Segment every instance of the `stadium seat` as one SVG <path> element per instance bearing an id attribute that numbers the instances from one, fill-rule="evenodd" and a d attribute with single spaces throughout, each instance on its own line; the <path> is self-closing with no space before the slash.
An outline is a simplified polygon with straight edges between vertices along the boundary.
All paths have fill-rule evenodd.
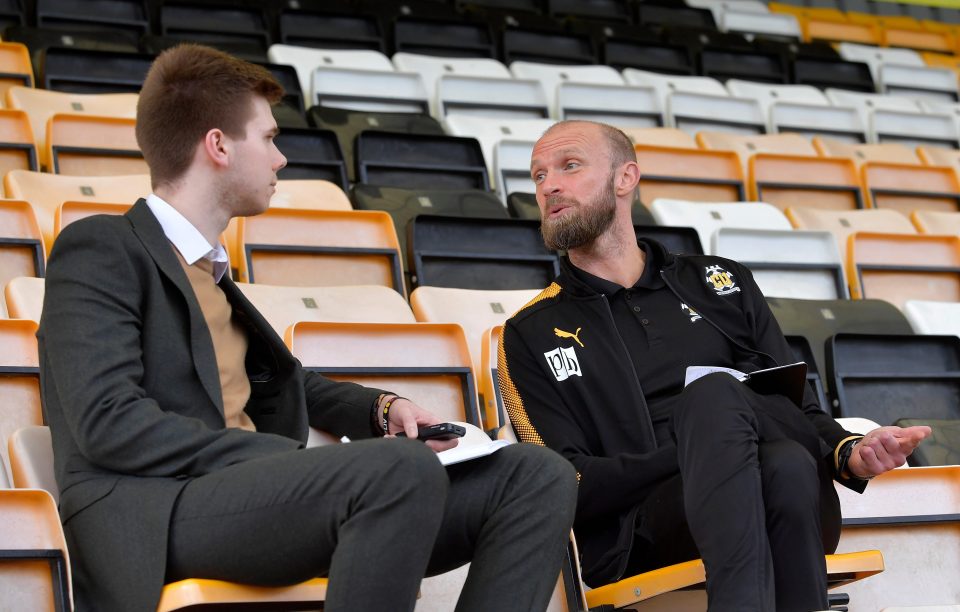
<path id="1" fill-rule="evenodd" d="M 781 298 L 771 297 L 767 301 L 785 337 L 800 336 L 807 340 L 812 350 L 818 372 L 826 373 L 824 350 L 826 340 L 837 333 L 867 333 L 912 334 L 912 328 L 902 312 L 890 303 L 878 299 L 855 300 L 818 300 Z M 824 375 L 824 380 L 829 386 L 829 379 Z"/>
<path id="2" fill-rule="evenodd" d="M 39 85 L 48 90 L 81 94 L 98 94 L 135 93 L 139 91 L 148 70 L 154 58 L 152 54 L 56 47 L 50 47 L 43 51 L 42 56 L 36 64 L 39 68 L 38 81 Z"/>
<path id="3" fill-rule="evenodd" d="M 813 157 L 760 153 L 752 156 L 749 161 L 748 182 L 750 199 L 764 201 L 776 206 L 782 210 L 792 206 L 805 206 L 837 210 L 852 210 L 864 207 L 861 182 L 853 162 L 849 159 Z"/>
<path id="4" fill-rule="evenodd" d="M 935 166 L 951 166 L 960 172 L 960 151 L 953 148 L 946 148 L 942 146 L 918 146 L 916 149 L 917 156 L 921 159 L 924 164 Z"/>
<path id="5" fill-rule="evenodd" d="M 268 22 L 262 9 L 240 4 L 216 5 L 191 2 L 178 3 L 166 2 L 160 6 L 160 32 L 162 36 L 178 40 L 214 45 L 225 43 L 235 45 L 239 49 L 250 48 L 250 52 L 266 53 L 271 41 Z"/>
<path id="6" fill-rule="evenodd" d="M 7 108 L 20 109 L 28 115 L 33 129 L 33 140 L 41 157 L 40 164 L 49 167 L 49 160 L 45 157 L 47 149 L 46 137 L 47 122 L 54 114 L 63 113 L 73 114 L 82 113 L 97 116 L 125 118 L 135 120 L 138 95 L 134 94 L 100 94 L 82 95 L 16 86 L 7 89 L 6 98 Z"/>
<path id="7" fill-rule="evenodd" d="M 189 579 L 165 585 L 156 611 L 194 610 L 206 607 L 232 607 L 239 610 L 256 604 L 262 608 L 292 610 L 314 610 L 322 606 L 326 594 L 327 582 L 326 578 L 316 578 L 303 583 L 282 587 L 257 587 L 215 580 Z M 53 473 L 53 452 L 48 427 L 29 427 L 18 431 L 15 436 L 17 442 L 10 446 L 11 453 L 16 454 L 18 467 L 18 488 L 10 491 L 0 491 L 0 496 L 15 493 L 42 494 L 48 501 L 43 502 L 53 510 L 35 511 L 12 524 L 31 534 L 24 522 L 29 520 L 29 526 L 36 529 L 40 517 L 48 533 L 59 537 L 51 540 L 60 555 L 45 554 L 46 558 L 56 559 L 67 554 L 66 546 L 53 498 L 58 492 Z M 63 593 L 55 596 L 69 603 L 69 567 L 58 567 L 52 563 L 62 578 L 60 582 Z M 32 610 L 70 610 L 68 605 L 61 607 L 28 607 Z M 0 602 L 5 602 L 6 589 L 0 586 Z M 50 599 L 49 590 L 39 589 L 42 597 Z M 12 541 L 10 537 L 5 536 L 3 542 Z M 4 503 L 0 502 L 0 513 L 4 508 Z M 48 546 L 41 542 L 40 550 Z M 18 592 L 24 590 L 21 582 Z"/>
<path id="8" fill-rule="evenodd" d="M 108 31 L 125 33 L 130 41 L 135 44 L 142 35 L 149 32 L 149 18 L 144 3 L 134 0 L 107 0 L 96 5 L 97 10 L 93 11 L 85 3 L 66 0 L 38 0 L 35 5 L 37 26 L 45 29 L 58 30 L 65 27 L 68 31 L 73 29 L 88 30 L 94 33 Z"/>
<path id="9" fill-rule="evenodd" d="M 850 236 L 847 257 L 847 275 L 850 282 L 851 295 L 854 299 L 879 298 L 888 301 L 901 308 L 908 299 L 960 302 L 960 236 L 915 235 L 856 232 Z"/>
<path id="10" fill-rule="evenodd" d="M 301 91 L 306 95 L 310 95 L 310 101 L 307 106 L 312 106 L 315 102 L 312 92 L 312 76 L 315 69 L 320 66 L 373 71 L 393 71 L 393 65 L 383 53 L 367 50 L 316 49 L 284 44 L 274 44 L 268 49 L 267 56 L 271 63 L 292 65 L 296 69 L 300 82 Z"/>
<path id="11" fill-rule="evenodd" d="M 643 40 L 636 37 L 607 37 L 603 42 L 602 53 L 605 64 L 621 71 L 630 68 L 661 73 L 691 76 L 696 73 L 696 65 L 691 51 L 686 45 L 661 42 L 657 39 L 651 40 Z"/>
<path id="12" fill-rule="evenodd" d="M 511 75 L 507 67 L 495 59 L 485 58 L 439 57 L 428 55 L 401 52 L 397 52 L 392 56 L 392 61 L 397 70 L 410 73 L 419 73 L 426 88 L 428 98 L 430 105 L 430 113 L 435 117 L 441 117 L 442 113 L 438 109 L 437 86 L 440 77 L 444 75 L 457 75 L 475 77 L 485 77 L 501 79 L 509 79 Z"/>
<path id="13" fill-rule="evenodd" d="M 309 10 L 298 10 L 287 7 L 282 8 L 278 16 L 279 42 L 285 45 L 317 48 L 322 49 L 362 49 L 385 52 L 384 34 L 379 19 L 375 14 L 349 7 L 344 10 L 329 7 L 331 3 L 325 3 L 321 6 L 311 6 Z"/>
<path id="14" fill-rule="evenodd" d="M 478 372 L 480 397 L 483 403 L 482 409 L 486 426 L 489 428 L 495 422 L 500 429 L 497 437 L 501 438 L 501 433 L 512 435 L 515 443 L 515 435 L 511 428 L 503 427 L 508 421 L 509 417 L 505 409 L 500 391 L 497 371 L 499 345 L 503 330 L 503 325 L 498 325 L 484 331 L 481 338 L 481 347 L 480 365 Z"/>
<path id="15" fill-rule="evenodd" d="M 54 220 L 54 241 L 58 237 L 61 231 L 69 224 L 89 216 L 102 214 L 123 215 L 131 208 L 132 204 L 128 203 L 110 203 L 79 201 L 65 201 L 56 209 Z"/>
<path id="16" fill-rule="evenodd" d="M 281 286 L 261 284 L 237 283 L 237 287 L 270 324 L 281 338 L 290 326 L 301 321 L 351 322 L 364 323 L 411 323 L 417 320 L 403 296 L 391 288 L 380 285 L 332 286 L 318 287 L 294 286 Z"/>
<path id="17" fill-rule="evenodd" d="M 0 601 L 0 607 L 10 610 L 29 610 L 41 612 L 66 612 L 72 609 L 70 563 L 56 502 L 47 491 L 35 489 L 9 489 L 0 491 Z"/>
<path id="18" fill-rule="evenodd" d="M 840 42 L 849 42 L 867 45 L 879 45 L 881 37 L 880 29 L 876 24 L 858 23 L 851 23 L 843 15 L 839 20 L 824 14 L 804 16 L 800 21 L 804 40 L 809 41 Z"/>
<path id="19" fill-rule="evenodd" d="M 344 380 L 391 390 L 399 395 L 411 398 L 444 421 L 464 421 L 480 426 L 477 390 L 468 344 L 462 329 L 454 324 L 414 323 L 342 323 L 298 322 L 288 329 L 285 339 L 292 352 L 307 369 L 319 372 L 334 380 Z"/>
<path id="20" fill-rule="evenodd" d="M 813 145 L 818 153 L 825 157 L 843 157 L 850 158 L 859 166 L 866 162 L 889 162 L 901 164 L 922 164 L 921 159 L 912 147 L 898 143 L 866 144 L 854 144 L 825 137 L 816 136 L 813 140 Z"/>
<path id="21" fill-rule="evenodd" d="M 746 195 L 742 167 L 738 156 L 734 152 L 634 145 L 641 172 L 639 185 L 641 202 L 648 205 L 658 198 L 677 199 L 708 202 L 728 202 L 745 201 Z"/>
<path id="22" fill-rule="evenodd" d="M 705 77 L 685 77 L 659 74 L 627 68 L 622 72 L 628 84 L 653 87 L 657 91 L 666 114 L 666 126 L 678 128 L 693 135 L 700 130 L 709 129 L 729 131 L 733 133 L 750 134 L 764 133 L 768 124 L 756 99 L 732 98 L 717 80 Z"/>
<path id="23" fill-rule="evenodd" d="M 641 24 L 669 28 L 678 26 L 682 27 L 702 29 L 708 31 L 716 31 L 716 25 L 713 15 L 709 10 L 687 6 L 685 3 L 658 3 L 642 2 L 635 5 L 635 22 Z"/>
<path id="24" fill-rule="evenodd" d="M 733 151 L 737 153 L 746 172 L 748 168 L 750 156 L 760 153 L 771 153 L 796 156 L 816 156 L 816 150 L 808 139 L 796 133 L 770 134 L 749 136 L 730 134 L 723 132 L 700 131 L 696 139 L 701 148 L 709 150 L 716 150 Z"/>
<path id="25" fill-rule="evenodd" d="M 865 546 L 884 550 L 885 571 L 866 582 L 850 585 L 845 589 L 856 604 L 864 609 L 877 610 L 890 606 L 921 606 L 913 612 L 947 611 L 957 600 L 954 581 L 948 577 L 960 574 L 960 494 L 960 466 L 896 469 L 874 478 L 862 495 L 841 486 L 837 487 L 843 511 L 843 526 L 839 547 L 840 552 L 860 549 Z"/>
<path id="26" fill-rule="evenodd" d="M 697 149 L 699 145 L 696 140 L 695 136 L 675 128 L 660 127 L 656 128 L 623 128 L 622 130 L 631 140 L 635 145 L 659 146 L 676 148 Z"/>
<path id="27" fill-rule="evenodd" d="M 852 106 L 859 110 L 864 125 L 868 125 L 868 142 L 899 142 L 911 145 L 923 144 L 953 147 L 957 146 L 957 128 L 951 116 L 944 114 L 921 113 L 916 103 L 907 98 L 877 94 L 866 94 L 830 88 L 826 92 L 827 96 L 835 105 Z"/>
<path id="28" fill-rule="evenodd" d="M 509 25 L 502 30 L 501 45 L 502 61 L 508 65 L 515 61 L 525 61 L 561 64 L 596 64 L 596 52 L 591 38 L 585 35 L 552 31 L 541 28 L 533 29 L 522 27 L 510 27 Z"/>
<path id="29" fill-rule="evenodd" d="M 843 58 L 849 61 L 859 61 L 867 63 L 870 67 L 874 81 L 880 84 L 882 77 L 882 67 L 886 64 L 902 66 L 925 67 L 924 63 L 918 52 L 909 49 L 897 48 L 888 48 L 872 45 L 845 42 L 837 45 L 837 50 Z M 878 90 L 883 92 L 882 88 Z"/>
<path id="30" fill-rule="evenodd" d="M 64 201 L 72 201 L 134 203 L 140 198 L 150 194 L 152 190 L 149 175 L 130 175 L 111 177 L 77 177 L 19 170 L 13 170 L 4 175 L 4 185 L 6 197 L 29 201 L 33 207 L 48 251 L 53 247 L 55 212 Z"/>
<path id="31" fill-rule="evenodd" d="M 511 194 L 517 193 L 530 194 L 535 194 L 536 186 L 530 175 L 530 162 L 536 139 L 522 141 L 505 139 L 495 144 L 493 156 L 494 174 L 496 182 L 496 187 L 502 200 L 506 204 Z"/>
<path id="32" fill-rule="evenodd" d="M 489 189 L 489 179 L 483 153 L 478 141 L 473 138 L 394 133 L 377 131 L 365 131 L 357 136 L 355 148 L 358 182 L 379 185 L 412 188 Z"/>
<path id="33" fill-rule="evenodd" d="M 807 364 L 807 371 L 806 378 L 816 394 L 819 405 L 824 412 L 831 413 L 831 404 L 827 398 L 825 382 L 820 372 L 816 358 L 812 348 L 806 337 L 798 335 L 784 336 L 797 362 L 802 361 Z M 840 424 L 850 431 L 854 431 L 842 424 Z M 876 428 L 875 424 L 870 429 Z"/>
<path id="34" fill-rule="evenodd" d="M 34 87 L 33 67 L 27 47 L 21 43 L 11 42 L 0 42 L 0 100 L 5 99 L 6 90 L 13 86 Z"/>
<path id="35" fill-rule="evenodd" d="M 835 58 L 807 57 L 799 57 L 794 60 L 793 67 L 793 83 L 814 86 L 820 88 L 836 88 L 867 93 L 875 92 L 876 88 L 868 65 L 863 62 L 853 62 Z"/>
<path id="36" fill-rule="evenodd" d="M 713 250 L 715 232 L 721 228 L 741 228 L 792 231 L 790 223 L 781 211 L 770 205 L 762 202 L 735 202 L 715 203 L 659 198 L 652 202 L 650 209 L 658 225 L 669 226 L 688 226 L 697 230 L 701 243 L 706 249 L 707 254 L 716 254 Z"/>
<path id="37" fill-rule="evenodd" d="M 768 122 L 768 133 L 795 132 L 808 137 L 815 134 L 829 135 L 846 141 L 861 142 L 865 141 L 865 128 L 855 108 L 833 106 L 821 91 L 810 85 L 774 85 L 731 79 L 725 85 L 732 95 L 744 98 L 752 98 L 758 101 Z"/>
<path id="38" fill-rule="evenodd" d="M 44 424 L 40 398 L 39 379 L 39 359 L 36 335 L 39 325 L 32 320 L 12 319 L 0 319 L 0 346 L 2 350 L 0 361 L 0 387 L 4 399 L 2 411 L 0 411 L 0 456 L 2 467 L 0 479 L 7 483 L 12 482 L 7 446 L 8 437 L 20 427 Z"/>
<path id="39" fill-rule="evenodd" d="M 688 226 L 669 226 L 646 224 L 637 224 L 635 215 L 634 228 L 635 233 L 638 238 L 649 238 L 661 243 L 669 251 L 677 254 L 694 255 L 703 255 L 705 251 L 696 229 Z M 634 210 L 641 205 L 635 203 Z"/>
<path id="40" fill-rule="evenodd" d="M 502 140 L 525 142 L 529 144 L 529 149 L 554 122 L 549 119 L 519 119 L 477 116 L 465 114 L 450 114 L 443 120 L 447 133 L 455 136 L 476 138 L 481 147 L 488 171 L 492 179 L 492 186 L 503 194 L 519 190 L 515 189 L 505 189 L 501 185 L 505 184 L 497 169 L 498 167 L 504 171 L 516 170 L 517 166 L 495 154 L 496 146 Z M 519 176 L 529 182 L 529 165 L 530 161 L 529 150 L 527 150 L 526 160 L 521 167 L 525 171 Z"/>
<path id="41" fill-rule="evenodd" d="M 378 71 L 354 68 L 331 67 L 322 65 L 313 69 L 310 93 L 310 106 L 316 105 L 370 112 L 427 112 L 429 107 L 427 91 L 419 74 L 394 71 L 391 64 L 390 70 Z M 373 53 L 358 51 L 354 53 Z"/>
<path id="42" fill-rule="evenodd" d="M 52 173 L 79 176 L 115 176 L 127 174 L 148 174 L 149 169 L 140 152 L 135 133 L 135 119 L 93 116 L 84 114 L 57 114 L 48 118 L 45 159 L 49 160 L 49 169 Z"/>
<path id="43" fill-rule="evenodd" d="M 44 277 L 45 269 L 45 254 L 43 237 L 33 209 L 28 202 L 15 200 L 0 200 L 0 286 L 4 286 L 13 278 L 20 276 Z M 0 316 L 4 311 L 0 307 Z"/>
<path id="44" fill-rule="evenodd" d="M 949 234 L 960 235 L 960 212 L 943 212 L 924 210 L 915 210 L 910 216 L 913 223 L 921 234 Z"/>
<path id="45" fill-rule="evenodd" d="M 420 214 L 409 223 L 407 248 L 408 264 L 415 285 L 487 290 L 540 289 L 548 285 L 559 272 L 559 257 L 544 246 L 537 221 L 508 219 L 456 218 Z"/>
<path id="46" fill-rule="evenodd" d="M 445 18 L 432 11 L 422 18 L 415 15 L 407 15 L 402 13 L 395 19 L 391 19 L 393 27 L 392 38 L 395 51 L 401 52 L 429 54 L 441 56 L 457 56 L 491 58 L 496 55 L 496 41 L 489 25 L 460 18 Z"/>
<path id="47" fill-rule="evenodd" d="M 435 116 L 439 121 L 450 114 L 471 114 L 491 117 L 525 119 L 549 118 L 549 108 L 547 99 L 538 81 L 530 80 L 453 75 L 442 75 L 437 82 L 437 112 Z"/>
<path id="48" fill-rule="evenodd" d="M 960 335 L 960 302 L 948 302 L 913 300 L 907 300 L 904 307 L 904 313 L 916 334 L 932 335 Z"/>
<path id="49" fill-rule="evenodd" d="M 270 201 L 270 207 L 333 210 L 351 210 L 352 206 L 347 196 L 341 187 L 333 182 L 321 180 L 278 180 L 276 190 Z"/>
<path id="50" fill-rule="evenodd" d="M 896 210 L 908 216 L 915 210 L 928 210 L 942 212 L 960 212 L 960 182 L 955 171 L 950 167 L 927 166 L 878 162 L 867 162 L 862 165 L 861 172 L 864 188 L 870 205 L 875 208 L 887 208 Z"/>
<path id="51" fill-rule="evenodd" d="M 241 256 L 237 263 L 240 281 L 287 286 L 311 286 L 384 285 L 404 294 L 399 246 L 392 221 L 388 214 L 380 211 L 345 211 L 289 209 L 273 208 L 260 215 L 238 219 L 239 244 Z"/>
<path id="52" fill-rule="evenodd" d="M 575 119 L 596 121 L 620 127 L 658 127 L 664 125 L 665 121 L 659 98 L 652 88 L 639 86 L 626 86 L 571 83 L 562 83 L 557 90 L 557 120 L 570 120 Z"/>
<path id="53" fill-rule="evenodd" d="M 7 281 L 4 291 L 7 313 L 10 319 L 28 319 L 38 323 L 41 315 L 45 284 L 43 278 L 20 276 Z"/>
<path id="54" fill-rule="evenodd" d="M 563 118 L 559 101 L 561 97 L 560 91 L 570 84 L 620 86 L 624 85 L 623 77 L 614 69 L 608 66 L 598 65 L 562 65 L 538 63 L 523 61 L 515 61 L 510 66 L 510 71 L 515 79 L 534 80 L 539 82 L 550 109 L 550 116 L 558 120 Z M 613 92 L 616 88 L 601 88 Z"/>
<path id="55" fill-rule="evenodd" d="M 323 180 L 332 182 L 345 190 L 348 186 L 347 163 L 336 134 L 331 130 L 311 128 L 287 128 L 281 130 L 274 139 L 275 144 L 287 159 L 287 164 L 276 174 L 280 180 Z"/>
<path id="56" fill-rule="evenodd" d="M 711 250 L 713 254 L 739 261 L 750 269 L 764 296 L 809 299 L 847 299 L 847 285 L 843 270 L 843 259 L 832 234 L 824 231 L 750 229 L 734 227 L 721 227 L 714 232 Z"/>
<path id="57" fill-rule="evenodd" d="M 588 19 L 606 22 L 628 22 L 630 18 L 630 9 L 626 0 L 606 0 L 598 2 L 581 2 L 574 0 L 547 0 L 546 6 L 548 15 L 560 19 L 566 18 L 587 20 Z"/>
<path id="58" fill-rule="evenodd" d="M 739 9 L 740 5 L 748 4 L 744 2 L 731 2 L 722 13 L 718 22 L 718 26 L 721 31 L 760 35 L 795 40 L 799 40 L 802 35 L 799 23 L 794 16 L 790 15 Z"/>
<path id="59" fill-rule="evenodd" d="M 298 127 L 308 127 L 305 117 L 305 92 L 301 92 L 299 78 L 294 67 L 287 65 L 260 63 L 262 67 L 266 68 L 284 89 L 284 94 L 280 102 L 272 107 L 273 114 L 280 128 Z"/>
<path id="60" fill-rule="evenodd" d="M 898 233 L 911 234 L 916 233 L 915 229 L 902 214 L 892 210 L 882 209 L 842 210 L 831 210 L 808 207 L 790 207 L 784 211 L 795 228 L 807 230 L 824 230 L 832 232 L 841 254 L 845 256 L 848 248 L 848 237 L 852 232 Z"/>

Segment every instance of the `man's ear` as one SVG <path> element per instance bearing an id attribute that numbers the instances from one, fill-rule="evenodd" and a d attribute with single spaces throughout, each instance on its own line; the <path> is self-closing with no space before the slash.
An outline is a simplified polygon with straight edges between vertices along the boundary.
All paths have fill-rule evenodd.
<path id="1" fill-rule="evenodd" d="M 638 185 L 640 176 L 639 168 L 637 162 L 627 162 L 620 167 L 615 184 L 616 195 L 622 197 L 634 192 Z"/>
<path id="2" fill-rule="evenodd" d="M 206 133 L 202 142 L 202 150 L 213 165 L 225 167 L 229 165 L 229 148 L 226 135 L 219 129 L 215 128 L 210 130 Z"/>

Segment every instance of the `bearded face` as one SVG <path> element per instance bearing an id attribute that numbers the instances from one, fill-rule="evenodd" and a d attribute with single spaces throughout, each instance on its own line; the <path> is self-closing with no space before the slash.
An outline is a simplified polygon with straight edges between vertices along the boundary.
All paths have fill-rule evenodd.
<path id="1" fill-rule="evenodd" d="M 557 195 L 546 197 L 546 211 L 560 205 L 569 206 L 566 213 L 553 217 L 548 216 L 542 220 L 541 231 L 546 247 L 553 250 L 570 250 L 592 243 L 612 225 L 616 211 L 616 199 L 613 187 L 615 175 L 611 173 L 603 189 L 587 203 L 580 202 L 574 198 Z"/>

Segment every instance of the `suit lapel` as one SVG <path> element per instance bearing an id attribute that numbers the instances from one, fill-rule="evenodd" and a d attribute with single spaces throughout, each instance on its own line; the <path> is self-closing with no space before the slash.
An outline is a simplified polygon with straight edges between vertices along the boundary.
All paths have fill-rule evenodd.
<path id="1" fill-rule="evenodd" d="M 132 225 L 135 233 L 160 270 L 177 288 L 188 305 L 190 325 L 189 336 L 194 366 L 202 385 L 222 416 L 224 412 L 219 373 L 211 336 L 195 293 L 162 228 L 144 200 L 140 199 L 126 215 Z"/>

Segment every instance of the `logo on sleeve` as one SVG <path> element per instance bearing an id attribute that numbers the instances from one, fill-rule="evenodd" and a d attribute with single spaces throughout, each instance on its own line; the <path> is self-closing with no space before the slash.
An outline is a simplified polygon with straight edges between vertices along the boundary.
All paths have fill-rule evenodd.
<path id="1" fill-rule="evenodd" d="M 701 319 L 702 318 L 700 314 L 686 304 L 681 302 L 681 310 L 690 318 L 690 322 L 693 323 Z"/>
<path id="2" fill-rule="evenodd" d="M 582 373 L 574 347 L 563 348 L 559 347 L 551 351 L 545 352 L 544 355 L 551 370 L 558 382 L 565 380 L 572 376 L 578 376 L 582 377 Z"/>
<path id="3" fill-rule="evenodd" d="M 705 279 L 708 285 L 713 288 L 717 295 L 724 296 L 736 292 L 740 292 L 740 287 L 737 286 L 732 274 L 718 265 L 705 267 Z"/>

